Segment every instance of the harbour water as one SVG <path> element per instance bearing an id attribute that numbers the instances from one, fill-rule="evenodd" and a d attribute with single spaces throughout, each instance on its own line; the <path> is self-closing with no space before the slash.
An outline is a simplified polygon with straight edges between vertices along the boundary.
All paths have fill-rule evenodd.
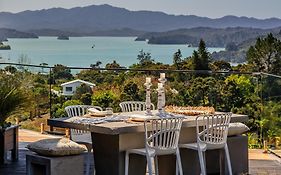
<path id="1" fill-rule="evenodd" d="M 11 50 L 0 50 L 0 57 L 2 57 L 1 62 L 9 62 L 33 64 L 39 65 L 41 63 L 46 63 L 51 66 L 55 64 L 62 64 L 68 66 L 75 66 L 88 67 L 92 64 L 96 63 L 96 61 L 102 61 L 102 67 L 115 60 L 121 65 L 127 67 L 138 62 L 137 57 L 140 50 L 151 53 L 152 58 L 156 61 L 168 64 L 172 63 L 173 54 L 179 49 L 181 50 L 183 58 L 187 57 L 192 55 L 193 50 L 198 49 L 194 47 L 189 47 L 186 45 L 151 45 L 144 41 L 134 41 L 136 37 L 70 37 L 69 40 L 59 40 L 55 37 L 41 37 L 38 39 L 8 39 L 9 41 L 4 43 L 11 45 Z M 208 48 L 209 52 L 224 50 L 224 48 Z"/>

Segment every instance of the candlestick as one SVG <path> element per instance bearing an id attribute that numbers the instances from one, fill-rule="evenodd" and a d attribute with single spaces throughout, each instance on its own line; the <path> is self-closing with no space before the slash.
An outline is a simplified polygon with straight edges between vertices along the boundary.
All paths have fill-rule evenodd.
<path id="1" fill-rule="evenodd" d="M 162 83 L 158 83 L 158 89 L 162 89 L 163 88 L 163 84 Z"/>
<path id="2" fill-rule="evenodd" d="M 163 86 L 162 88 L 160 84 L 162 83 L 158 83 L 158 87 L 157 92 L 158 90 L 158 95 L 157 108 L 159 113 L 161 114 L 163 110 L 163 100 L 162 96 L 163 92 L 162 93 L 163 89 Z"/>
<path id="3" fill-rule="evenodd" d="M 144 84 L 146 87 L 146 103 L 145 101 L 146 109 L 146 115 L 152 115 L 151 108 L 151 101 L 150 97 L 151 91 L 150 93 L 150 88 L 152 84 L 151 83 L 151 78 L 149 77 L 146 78 L 146 83 Z"/>
<path id="4" fill-rule="evenodd" d="M 158 78 L 159 81 L 162 85 L 162 91 L 160 92 L 162 92 L 161 96 L 162 100 L 160 101 L 162 101 L 161 106 L 162 104 L 162 110 L 164 113 L 165 109 L 165 81 L 166 83 L 165 73 L 161 73 L 160 76 L 159 80 Z"/>
<path id="5" fill-rule="evenodd" d="M 151 83 L 151 78 L 150 77 L 146 77 L 146 83 Z"/>
<path id="6" fill-rule="evenodd" d="M 165 73 L 160 73 L 160 79 L 165 79 Z"/>

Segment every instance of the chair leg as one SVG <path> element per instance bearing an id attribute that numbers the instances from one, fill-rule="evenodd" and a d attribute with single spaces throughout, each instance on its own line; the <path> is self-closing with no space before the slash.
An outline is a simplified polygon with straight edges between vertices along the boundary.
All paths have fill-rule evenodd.
<path id="1" fill-rule="evenodd" d="M 202 175 L 206 175 L 206 171 L 204 163 L 203 152 L 202 150 L 198 149 L 198 154 L 200 165 L 201 173 Z"/>
<path id="2" fill-rule="evenodd" d="M 231 165 L 229 152 L 227 144 L 225 144 L 225 148 L 224 146 L 226 158 L 228 167 L 229 175 L 232 175 L 232 169 Z"/>
<path id="3" fill-rule="evenodd" d="M 207 165 L 206 158 L 206 151 L 203 152 L 203 156 L 204 166 L 205 172 L 207 175 L 207 170 L 206 165 L 207 167 L 206 163 Z"/>
<path id="4" fill-rule="evenodd" d="M 152 164 L 151 157 L 148 155 L 146 155 L 147 159 L 147 164 L 149 173 L 148 171 L 148 174 L 151 175 L 152 175 Z"/>
<path id="5" fill-rule="evenodd" d="M 129 163 L 129 154 L 126 150 L 125 161 L 125 175 L 128 175 Z"/>
<path id="6" fill-rule="evenodd" d="M 158 166 L 158 157 L 156 156 L 155 155 L 154 160 L 155 174 L 155 175 L 159 175 Z"/>
<path id="7" fill-rule="evenodd" d="M 177 175 L 178 175 L 178 173 L 181 175 L 183 175 L 182 165 L 181 160 L 179 149 L 177 147 L 176 154 L 176 160 L 177 158 L 176 163 L 177 161 L 176 166 L 177 164 L 176 171 L 177 169 L 176 174 Z"/>

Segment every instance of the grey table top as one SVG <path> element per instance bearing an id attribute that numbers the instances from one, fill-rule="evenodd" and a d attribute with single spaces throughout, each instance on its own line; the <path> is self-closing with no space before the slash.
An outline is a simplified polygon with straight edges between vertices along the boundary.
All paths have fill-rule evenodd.
<path id="1" fill-rule="evenodd" d="M 89 121 L 97 119 L 98 120 L 102 120 L 101 118 L 91 117 L 93 118 L 76 117 L 72 117 L 70 118 L 60 118 L 48 119 L 48 125 L 56 127 L 66 128 L 70 128 L 88 130 L 88 131 L 97 133 L 113 135 L 121 134 L 126 133 L 131 133 L 144 132 L 143 122 L 120 121 L 104 122 L 98 123 L 98 122 L 94 124 L 93 123 L 85 122 L 82 121 L 78 122 L 77 121 L 81 120 L 81 118 L 85 121 Z M 185 116 L 185 118 L 183 121 L 182 127 L 195 127 L 196 125 L 196 117 L 198 116 Z M 247 122 L 248 120 L 248 116 L 246 115 L 236 114 L 232 114 L 231 121 L 232 122 Z M 117 115 L 122 116 L 130 116 L 136 114 L 136 112 L 132 112 L 133 113 L 120 113 Z M 137 112 L 139 114 L 144 114 L 144 112 Z M 220 112 L 215 112 L 218 113 Z"/>

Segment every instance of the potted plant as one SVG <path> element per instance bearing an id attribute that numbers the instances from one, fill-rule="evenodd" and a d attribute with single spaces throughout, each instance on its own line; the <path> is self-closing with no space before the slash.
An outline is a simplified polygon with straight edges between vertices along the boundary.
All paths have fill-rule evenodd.
<path id="1" fill-rule="evenodd" d="M 15 76 L 14 75 L 10 75 L 6 73 L 0 73 L 0 164 L 1 164 L 5 163 L 6 157 L 6 152 L 8 151 L 12 151 L 12 159 L 17 161 L 18 157 L 18 126 L 16 125 L 11 125 L 11 123 L 7 122 L 6 123 L 6 119 L 20 108 L 22 107 L 25 102 L 26 98 L 24 97 L 26 96 L 22 86 L 21 85 L 20 81 L 16 80 Z"/>

